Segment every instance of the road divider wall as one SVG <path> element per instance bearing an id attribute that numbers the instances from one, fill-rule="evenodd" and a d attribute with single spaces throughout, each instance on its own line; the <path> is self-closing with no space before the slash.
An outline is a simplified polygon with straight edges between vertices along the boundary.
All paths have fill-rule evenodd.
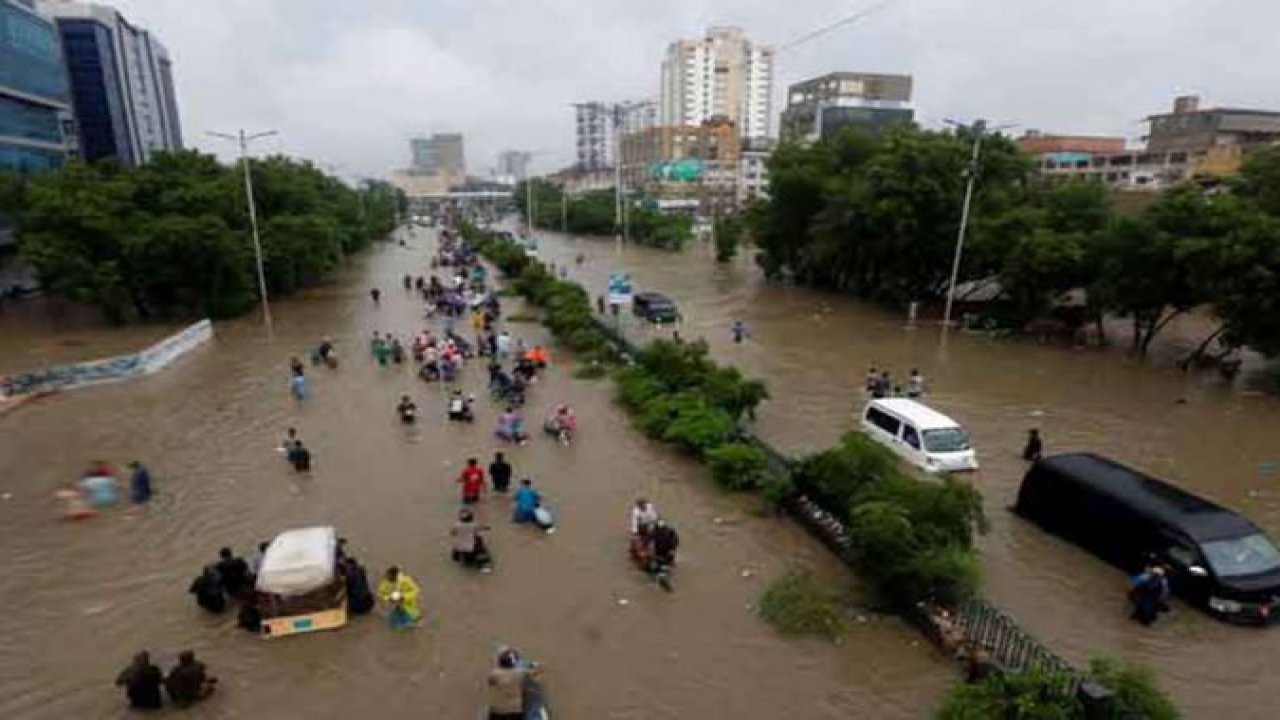
<path id="1" fill-rule="evenodd" d="M 105 359 L 60 365 L 40 370 L 0 377 L 0 401 L 15 401 L 41 394 L 74 389 L 139 377 L 157 372 L 192 350 L 212 339 L 212 323 L 206 318 L 166 338 L 140 352 Z"/>

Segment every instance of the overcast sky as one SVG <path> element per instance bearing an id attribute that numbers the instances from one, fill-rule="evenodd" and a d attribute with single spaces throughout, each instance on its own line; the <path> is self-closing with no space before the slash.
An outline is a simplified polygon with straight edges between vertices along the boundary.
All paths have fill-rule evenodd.
<path id="1" fill-rule="evenodd" d="M 381 175 L 408 164 L 410 136 L 443 131 L 464 132 L 469 172 L 486 174 L 500 149 L 536 149 L 535 171 L 551 170 L 572 162 L 572 102 L 595 99 L 616 100 L 657 95 L 661 56 L 669 40 L 700 35 L 711 24 L 740 25 L 753 40 L 780 45 L 874 4 L 874 0 L 404 0 L 106 0 L 157 35 L 172 53 L 185 141 L 203 149 L 225 151 L 206 131 L 277 129 L 282 137 L 263 142 L 262 150 L 307 157 L 347 175 Z M 780 53 L 777 78 L 779 86 L 836 69 L 913 73 L 918 120 L 930 127 L 946 116 L 966 120 L 976 117 L 1050 131 L 1142 136 L 1142 117 L 1169 107 L 1176 93 L 1198 93 L 1208 105 L 1280 108 L 1279 2 L 1268 0 L 893 0 L 865 19 Z"/>

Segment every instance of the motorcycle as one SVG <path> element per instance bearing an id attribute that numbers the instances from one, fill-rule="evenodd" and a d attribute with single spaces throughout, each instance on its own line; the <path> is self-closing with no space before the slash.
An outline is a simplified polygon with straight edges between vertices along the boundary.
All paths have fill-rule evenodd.
<path id="1" fill-rule="evenodd" d="M 632 537 L 629 549 L 630 557 L 639 569 L 649 575 L 659 587 L 668 592 L 672 592 L 674 588 L 671 582 L 671 573 L 674 566 L 674 558 L 655 555 L 648 541 L 639 535 Z"/>
<path id="2" fill-rule="evenodd" d="M 553 418 L 544 422 L 543 428 L 545 433 L 553 437 L 562 445 L 567 447 L 572 443 L 574 435 L 574 431 L 570 428 L 558 422 Z"/>

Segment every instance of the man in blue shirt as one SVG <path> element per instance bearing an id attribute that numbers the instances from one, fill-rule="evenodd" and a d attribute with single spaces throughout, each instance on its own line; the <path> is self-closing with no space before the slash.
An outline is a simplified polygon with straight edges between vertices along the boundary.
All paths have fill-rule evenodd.
<path id="1" fill-rule="evenodd" d="M 526 478 L 520 481 L 520 486 L 514 494 L 515 508 L 513 519 L 515 523 L 530 523 L 536 521 L 535 512 L 541 502 L 539 493 L 532 488 L 530 479 Z"/>

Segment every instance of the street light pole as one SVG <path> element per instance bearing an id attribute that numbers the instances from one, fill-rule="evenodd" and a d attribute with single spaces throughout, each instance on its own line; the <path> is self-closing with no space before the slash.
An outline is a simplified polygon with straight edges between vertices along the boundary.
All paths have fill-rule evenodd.
<path id="1" fill-rule="evenodd" d="M 1004 125 L 989 129 L 984 120 L 978 119 L 970 127 L 974 134 L 974 139 L 971 156 L 966 172 L 967 179 L 960 220 L 945 304 L 943 323 L 944 330 L 951 326 L 952 309 L 970 213 L 972 198 L 977 178 L 982 143 L 986 134 L 1014 127 L 1014 125 Z M 963 127 L 958 123 L 946 119 L 945 123 L 958 127 Z"/>
<path id="2" fill-rule="evenodd" d="M 623 225 L 622 214 L 622 181 L 621 166 L 622 144 L 621 140 L 622 132 L 622 115 L 624 111 L 624 105 L 615 103 L 612 108 L 614 135 L 614 154 L 615 208 L 615 236 L 620 243 Z"/>
<path id="3" fill-rule="evenodd" d="M 255 254 L 260 295 L 263 309 L 263 320 L 269 334 L 274 329 L 270 312 L 262 251 L 256 213 L 256 205 L 253 192 L 252 179 L 249 163 L 248 146 L 250 142 L 279 134 L 277 131 L 268 131 L 249 135 L 242 129 L 235 135 L 213 132 L 207 133 L 213 136 L 229 140 L 238 144 L 244 176 L 245 188 Z"/>

